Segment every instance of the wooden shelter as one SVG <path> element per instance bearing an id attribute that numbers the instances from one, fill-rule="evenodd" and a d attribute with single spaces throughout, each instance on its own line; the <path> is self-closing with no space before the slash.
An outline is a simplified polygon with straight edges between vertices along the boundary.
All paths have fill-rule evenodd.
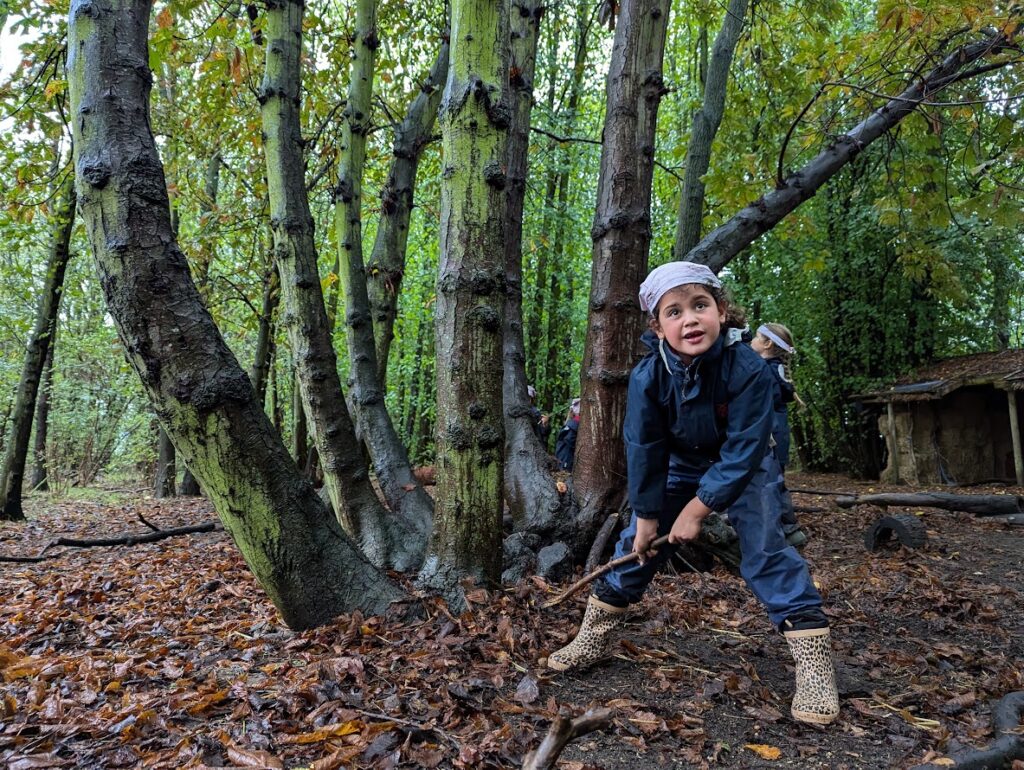
<path id="1" fill-rule="evenodd" d="M 879 430 L 886 440 L 889 462 L 882 473 L 882 480 L 889 483 L 926 484 L 965 484 L 999 479 L 1024 484 L 1024 455 L 1021 437 L 1024 412 L 1024 383 L 1024 348 L 989 353 L 982 353 L 947 359 L 900 378 L 892 387 L 855 396 L 856 400 L 885 407 L 879 418 Z"/>

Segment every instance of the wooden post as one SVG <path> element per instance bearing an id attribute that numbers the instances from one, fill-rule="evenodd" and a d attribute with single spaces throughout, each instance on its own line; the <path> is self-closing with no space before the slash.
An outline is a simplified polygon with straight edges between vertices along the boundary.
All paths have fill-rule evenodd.
<path id="1" fill-rule="evenodd" d="M 1017 394 L 1015 390 L 1008 390 L 1007 394 L 1011 436 L 1012 442 L 1016 483 L 1020 486 L 1024 486 L 1024 453 L 1022 453 L 1021 435 L 1018 417 L 1017 402 Z"/>
<path id="2" fill-rule="evenodd" d="M 897 441 L 897 435 L 894 405 L 891 400 L 887 405 L 888 426 L 889 436 L 891 443 L 891 462 L 893 473 L 893 482 L 898 484 L 900 480 L 899 465 L 899 455 Z"/>

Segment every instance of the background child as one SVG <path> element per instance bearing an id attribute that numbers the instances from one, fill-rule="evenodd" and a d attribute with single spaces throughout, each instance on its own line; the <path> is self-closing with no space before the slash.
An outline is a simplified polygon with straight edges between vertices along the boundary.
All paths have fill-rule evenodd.
<path id="1" fill-rule="evenodd" d="M 568 416 L 565 424 L 557 435 L 555 453 L 560 469 L 571 471 L 573 467 L 575 447 L 578 435 L 578 430 L 580 418 L 580 398 L 574 398 L 571 403 Z"/>
<path id="2" fill-rule="evenodd" d="M 770 483 L 779 500 L 783 530 L 791 544 L 799 545 L 806 541 L 797 521 L 791 496 L 785 485 L 784 472 L 788 464 L 791 441 L 790 427 L 788 421 L 788 406 L 796 397 L 795 389 L 789 372 L 792 357 L 795 352 L 792 335 L 788 328 L 779 323 L 765 323 L 760 326 L 750 345 L 768 364 L 777 384 L 774 402 L 774 414 L 772 434 L 775 441 L 775 455 L 780 466 L 780 475 Z"/>
<path id="3" fill-rule="evenodd" d="M 547 666 L 560 671 L 591 665 L 605 655 L 613 631 L 622 624 L 627 606 L 640 600 L 654 574 L 680 543 L 697 538 L 703 518 L 713 511 L 730 510 L 730 517 L 740 539 L 742 576 L 786 638 L 796 664 L 796 692 L 790 713 L 798 720 L 827 724 L 839 714 L 828 622 L 805 562 L 796 550 L 785 542 L 777 510 L 768 510 L 773 498 L 765 493 L 770 471 L 779 467 L 768 450 L 773 421 L 774 378 L 762 359 L 749 347 L 722 331 L 743 325 L 742 315 L 726 298 L 718 278 L 705 266 L 687 262 L 671 262 L 652 271 L 640 288 L 640 307 L 651 314 L 650 328 L 641 339 L 651 351 L 631 372 L 624 431 L 632 519 L 616 546 L 616 557 L 636 551 L 642 560 L 616 568 L 596 584 L 576 639 L 548 657 Z M 649 552 L 650 542 L 667 533 L 672 545 Z"/>

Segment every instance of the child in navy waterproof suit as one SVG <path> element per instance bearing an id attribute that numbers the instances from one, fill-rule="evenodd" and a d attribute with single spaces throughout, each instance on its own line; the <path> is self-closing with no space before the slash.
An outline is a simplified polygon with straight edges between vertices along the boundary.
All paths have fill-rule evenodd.
<path id="1" fill-rule="evenodd" d="M 795 351 L 792 334 L 786 326 L 776 323 L 765 323 L 760 326 L 751 342 L 751 348 L 764 359 L 775 378 L 777 387 L 774 399 L 774 421 L 772 435 L 775 442 L 774 454 L 779 466 L 776 480 L 770 483 L 776 490 L 780 502 L 783 531 L 791 545 L 800 545 L 807 540 L 796 519 L 792 497 L 785 485 L 784 473 L 788 464 L 791 440 L 787 406 L 796 399 L 795 387 L 789 376 L 789 362 Z"/>
<path id="2" fill-rule="evenodd" d="M 672 262 L 653 270 L 640 288 L 640 307 L 651 314 L 651 328 L 642 338 L 650 351 L 630 375 L 624 432 L 632 522 L 620 535 L 615 556 L 638 552 L 640 560 L 614 569 L 596 584 L 576 639 L 547 658 L 548 667 L 561 671 L 588 666 L 604 657 L 613 630 L 622 624 L 627 606 L 640 600 L 650 580 L 679 544 L 698 538 L 702 519 L 712 512 L 727 510 L 740 539 L 742 576 L 786 638 L 796 664 L 796 691 L 791 711 L 797 720 L 827 725 L 838 715 L 838 700 L 828 623 L 805 561 L 783 536 L 776 497 L 767 489 L 771 469 L 764 463 L 773 426 L 773 376 L 763 360 L 746 344 L 731 344 L 725 329 L 744 325 L 728 301 L 716 276 L 705 266 L 687 262 Z M 670 545 L 653 552 L 648 547 L 658 536 L 668 534 Z"/>

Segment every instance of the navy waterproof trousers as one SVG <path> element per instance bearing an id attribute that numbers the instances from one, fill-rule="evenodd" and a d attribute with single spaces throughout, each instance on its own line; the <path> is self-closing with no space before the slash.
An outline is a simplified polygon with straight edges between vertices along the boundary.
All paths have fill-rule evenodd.
<path id="1" fill-rule="evenodd" d="M 772 623 L 777 626 L 788 617 L 809 610 L 821 610 L 822 600 L 812 581 L 806 562 L 794 547 L 787 545 L 780 518 L 779 485 L 770 483 L 779 477 L 780 471 L 777 461 L 770 452 L 737 501 L 729 509 L 729 520 L 739 536 L 742 557 L 740 573 L 766 610 Z M 607 574 L 594 588 L 598 599 L 620 606 L 639 601 L 653 577 L 675 550 L 675 546 L 666 545 L 658 549 L 657 555 L 642 564 L 635 562 L 618 567 Z M 680 511 L 695 496 L 696 484 L 667 490 L 658 525 L 658 536 L 668 534 Z M 636 529 L 636 515 L 622 532 L 615 551 L 615 559 L 631 553 Z"/>

